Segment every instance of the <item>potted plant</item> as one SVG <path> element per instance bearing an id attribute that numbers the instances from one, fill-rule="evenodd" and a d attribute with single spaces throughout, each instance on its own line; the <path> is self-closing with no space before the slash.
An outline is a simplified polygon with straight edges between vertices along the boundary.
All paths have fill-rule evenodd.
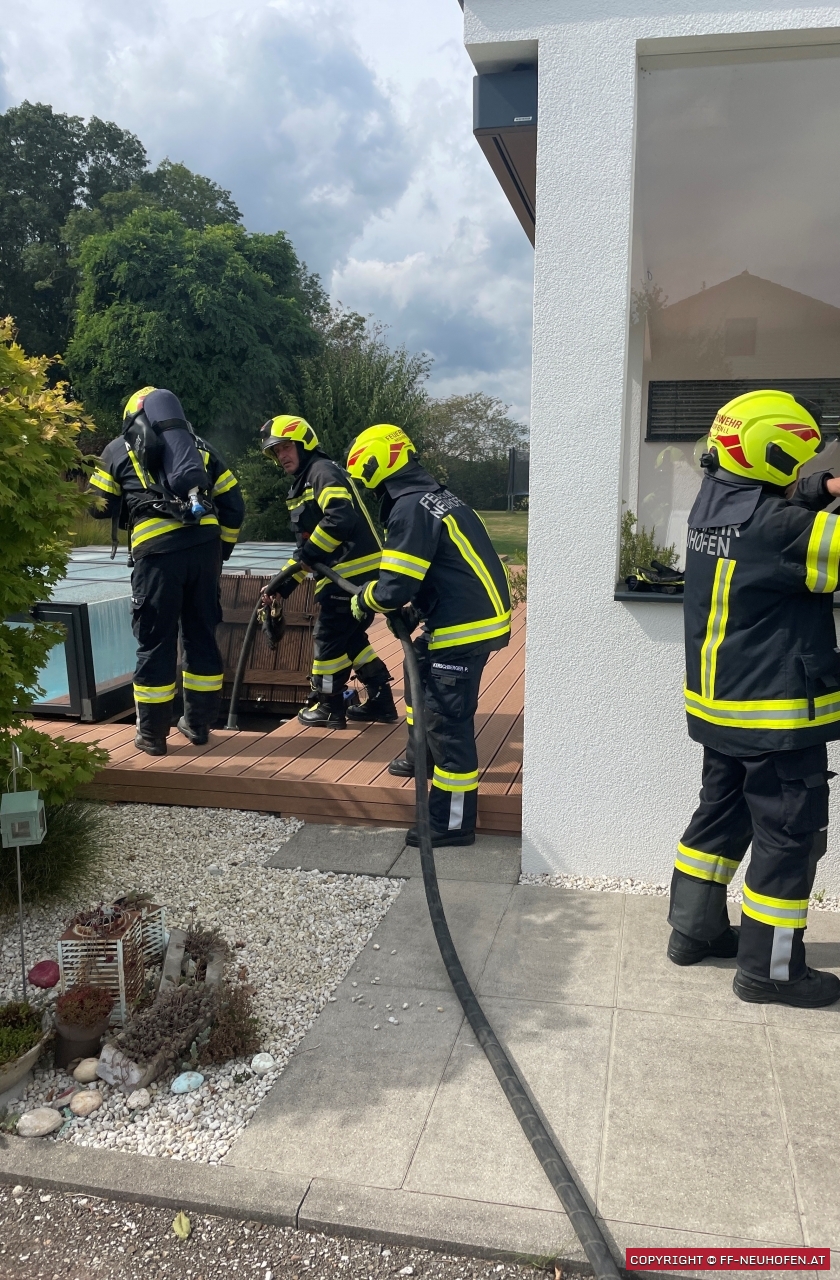
<path id="1" fill-rule="evenodd" d="M 71 987 L 57 1001 L 55 1007 L 55 1028 L 57 1033 L 56 1056 L 56 1066 L 66 1066 L 75 1059 L 87 1057 L 98 1057 L 102 1038 L 107 1030 L 114 1002 L 112 994 L 103 988 L 87 983 Z"/>
<path id="2" fill-rule="evenodd" d="M 42 1015 L 34 1010 L 27 1002 L 11 1002 L 0 1007 L 0 1095 L 15 1087 L 27 1075 L 38 1059 L 50 1032 L 44 1028 Z"/>

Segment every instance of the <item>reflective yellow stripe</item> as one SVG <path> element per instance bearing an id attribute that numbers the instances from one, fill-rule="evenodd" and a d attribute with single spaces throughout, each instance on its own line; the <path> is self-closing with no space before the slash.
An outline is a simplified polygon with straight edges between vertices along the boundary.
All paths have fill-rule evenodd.
<path id="1" fill-rule="evenodd" d="M 700 652 L 701 682 L 701 692 L 704 697 L 713 698 L 716 672 L 717 655 L 725 634 L 728 619 L 730 587 L 736 561 L 723 558 L 717 561 L 705 639 Z"/>
<path id="2" fill-rule="evenodd" d="M 380 566 L 380 553 L 376 552 L 364 557 L 339 562 L 334 568 L 343 576 L 351 579 L 367 572 L 378 570 Z"/>
<path id="3" fill-rule="evenodd" d="M 306 577 L 308 572 L 305 568 L 301 568 L 291 576 L 295 582 L 302 582 Z M 291 568 L 293 565 L 297 565 L 300 563 L 295 558 L 291 558 L 281 567 L 281 571 Z"/>
<path id="4" fill-rule="evenodd" d="M 739 865 L 738 861 L 725 858 L 721 855 L 705 853 L 687 846 L 680 842 L 675 863 L 676 868 L 698 879 L 724 884 L 730 883 Z"/>
<path id="5" fill-rule="evenodd" d="M 295 498 L 287 498 L 287 507 L 289 511 L 295 510 L 307 502 L 314 501 L 314 490 L 310 487 L 306 487 L 302 494 Z"/>
<path id="6" fill-rule="evenodd" d="M 215 515 L 206 515 L 200 519 L 199 524 L 203 526 L 208 525 L 219 526 L 219 521 Z"/>
<path id="7" fill-rule="evenodd" d="M 312 674 L 320 676 L 333 675 L 344 669 L 348 669 L 352 666 L 351 661 L 346 653 L 334 659 L 328 660 L 313 659 Z"/>
<path id="8" fill-rule="evenodd" d="M 374 593 L 374 589 L 378 582 L 378 578 L 367 583 L 362 593 L 362 600 L 364 604 L 375 612 L 382 613 L 390 612 L 378 604 L 375 599 Z"/>
<path id="9" fill-rule="evenodd" d="M 372 534 L 377 545 L 381 548 L 382 544 L 379 534 L 373 522 L 365 504 L 352 477 L 345 475 L 356 499 L 356 505 L 366 520 Z"/>
<path id="10" fill-rule="evenodd" d="M 430 561 L 410 555 L 404 552 L 390 549 L 386 546 L 382 553 L 381 562 L 381 568 L 383 572 L 387 570 L 401 574 L 422 581 L 430 566 Z"/>
<path id="11" fill-rule="evenodd" d="M 770 926 L 791 929 L 807 927 L 808 899 L 786 899 L 770 897 L 755 892 L 745 884 L 743 890 L 742 912 L 750 917 Z"/>
<path id="12" fill-rule="evenodd" d="M 434 766 L 432 783 L 437 789 L 452 792 L 464 792 L 478 789 L 478 770 L 463 773 L 458 773 L 446 771 Z"/>
<path id="13" fill-rule="evenodd" d="M 334 538 L 318 524 L 311 534 L 309 540 L 310 544 L 323 551 L 330 553 L 336 549 L 341 544 L 341 540 Z"/>
<path id="14" fill-rule="evenodd" d="M 486 566 L 467 538 L 457 525 L 454 517 L 450 514 L 444 517 L 443 522 L 446 526 L 454 544 L 462 556 L 481 582 L 488 594 L 492 608 L 500 615 L 505 612 L 503 603 L 490 573 Z"/>
<path id="15" fill-rule="evenodd" d="M 221 525 L 220 526 L 220 532 L 222 541 L 229 542 L 235 544 L 237 540 L 239 532 L 239 528 L 231 528 Z"/>
<path id="16" fill-rule="evenodd" d="M 238 484 L 237 479 L 229 469 L 221 474 L 213 487 L 211 496 L 216 497 L 224 494 Z"/>
<path id="17" fill-rule="evenodd" d="M 133 450 L 126 443 L 126 447 L 128 455 L 132 463 L 135 472 L 141 484 L 144 489 L 148 488 L 148 483 L 146 475 L 139 462 Z"/>
<path id="18" fill-rule="evenodd" d="M 408 726 L 413 726 L 414 722 L 413 715 L 413 707 L 406 704 L 406 718 Z"/>
<path id="19" fill-rule="evenodd" d="M 139 703 L 161 703 L 173 700 L 175 696 L 176 686 L 174 682 L 163 686 L 144 686 L 134 683 L 133 688 L 135 701 Z"/>
<path id="20" fill-rule="evenodd" d="M 223 674 L 201 675 L 184 671 L 182 679 L 184 690 L 199 692 L 216 692 L 221 691 L 223 684 Z"/>
<path id="21" fill-rule="evenodd" d="M 435 629 L 432 633 L 429 645 L 430 650 L 484 641 L 500 637 L 510 632 L 510 611 L 497 617 L 450 627 Z"/>
<path id="22" fill-rule="evenodd" d="M 356 670 L 377 658 L 377 654 L 372 646 L 368 645 L 353 659 L 353 665 Z"/>
<path id="23" fill-rule="evenodd" d="M 718 700 L 704 697 L 686 688 L 684 692 L 686 712 L 708 722 L 726 727 L 749 729 L 773 729 L 784 730 L 811 727 L 840 721 L 840 692 L 821 695 L 814 699 L 814 719 L 809 719 L 809 704 L 807 699 L 751 701 Z"/>
<path id="24" fill-rule="evenodd" d="M 148 519 L 140 522 L 132 528 L 131 541 L 132 549 L 152 538 L 173 531 L 183 529 L 184 525 L 177 521 L 160 518 L 158 519 Z"/>
<path id="25" fill-rule="evenodd" d="M 819 512 L 816 516 L 809 540 L 806 555 L 806 587 L 811 591 L 817 593 L 832 593 L 837 589 L 840 558 L 840 517 L 826 512 Z"/>
<path id="26" fill-rule="evenodd" d="M 119 495 L 121 491 L 119 484 L 113 478 L 110 474 L 97 466 L 94 472 L 90 479 L 90 484 L 95 487 L 109 494 L 115 495 Z"/>
<path id="27" fill-rule="evenodd" d="M 346 501 L 352 503 L 352 497 L 348 489 L 342 486 L 325 486 L 317 497 L 317 503 L 322 510 L 325 510 L 331 501 Z"/>

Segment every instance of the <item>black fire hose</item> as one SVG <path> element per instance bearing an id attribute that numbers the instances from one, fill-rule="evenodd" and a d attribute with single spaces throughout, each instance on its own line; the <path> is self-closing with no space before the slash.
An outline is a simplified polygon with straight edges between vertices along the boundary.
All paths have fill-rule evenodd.
<path id="1" fill-rule="evenodd" d="M 418 833 L 424 886 L 433 929 L 447 973 L 467 1019 L 487 1058 L 521 1126 L 570 1220 L 598 1280 L 619 1280 L 619 1273 L 606 1241 L 564 1159 L 533 1105 L 518 1074 L 507 1056 L 471 988 L 453 944 L 440 896 L 431 837 L 429 812 L 424 697 L 416 655 L 409 630 L 398 612 L 389 621 L 402 645 L 410 682 L 415 734 L 416 829 Z M 351 583 L 326 565 L 316 563 L 315 569 L 349 594 L 358 594 L 361 588 Z"/>
<path id="2" fill-rule="evenodd" d="M 244 638 L 235 674 L 229 706 L 228 716 L 225 727 L 229 730 L 239 730 L 238 708 L 244 676 L 253 645 L 257 627 L 260 604 L 258 599 L 248 624 Z M 301 570 L 301 565 L 296 562 L 281 571 L 261 588 L 260 594 L 273 594 L 288 577 Z"/>

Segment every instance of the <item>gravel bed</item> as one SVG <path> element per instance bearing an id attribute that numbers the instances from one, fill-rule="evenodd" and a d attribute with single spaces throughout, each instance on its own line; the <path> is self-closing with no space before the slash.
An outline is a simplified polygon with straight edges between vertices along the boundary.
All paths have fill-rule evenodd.
<path id="1" fill-rule="evenodd" d="M 252 1222 L 189 1213 L 191 1235 L 183 1243 L 174 1236 L 172 1211 L 78 1195 L 47 1194 L 31 1188 L 0 1186 L 0 1274 L 4 1280 L 169 1280 L 218 1280 L 221 1275 L 265 1280 L 332 1280 L 343 1275 L 354 1280 L 388 1280 L 412 1275 L 417 1280 L 536 1280 L 546 1274 L 532 1267 L 457 1256 L 351 1238 L 327 1236 Z"/>
<path id="2" fill-rule="evenodd" d="M 591 877 L 560 873 L 520 873 L 519 884 L 537 887 L 561 888 L 597 892 L 610 892 L 663 897 L 669 895 L 670 884 L 649 883 L 629 878 L 602 876 Z M 821 891 L 810 899 L 809 908 L 840 913 L 840 897 L 827 895 Z M 729 901 L 740 905 L 742 901 L 741 889 L 729 889 L 727 896 Z"/>
<path id="3" fill-rule="evenodd" d="M 216 1163 L 224 1157 L 314 1021 L 400 891 L 401 880 L 264 867 L 264 863 L 302 824 L 296 819 L 243 811 L 126 804 L 106 808 L 111 853 L 107 869 L 71 898 L 26 910 L 27 967 L 46 957 L 57 958 L 57 940 L 66 919 L 80 909 L 137 889 L 150 892 L 167 908 L 167 926 L 188 927 L 193 920 L 219 928 L 234 950 L 230 974 L 256 988 L 254 1003 L 261 1024 L 262 1050 L 272 1054 L 277 1066 L 263 1077 L 253 1074 L 246 1059 L 200 1069 L 206 1080 L 200 1089 L 185 1095 L 172 1095 L 167 1076 L 149 1088 L 153 1099 L 148 1109 L 128 1112 L 122 1091 L 98 1082 L 105 1103 L 89 1117 L 70 1119 L 55 1139 L 78 1145 Z M 16 915 L 0 919 L 0 998 L 19 998 L 19 953 Z M 24 1098 L 10 1106 L 16 1112 L 47 1104 L 73 1082 L 64 1071 L 39 1069 Z"/>

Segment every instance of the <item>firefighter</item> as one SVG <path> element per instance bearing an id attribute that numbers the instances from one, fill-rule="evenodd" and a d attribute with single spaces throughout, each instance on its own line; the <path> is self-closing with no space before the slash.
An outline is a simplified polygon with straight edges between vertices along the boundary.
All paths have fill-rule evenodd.
<path id="1" fill-rule="evenodd" d="M 669 959 L 684 966 L 711 956 L 738 957 L 733 989 L 743 1001 L 819 1008 L 840 999 L 840 978 L 807 967 L 803 937 L 818 858 L 825 854 L 829 796 L 826 742 L 840 738 L 840 666 L 832 608 L 840 567 L 840 518 L 823 510 L 840 494 L 840 480 L 823 471 L 795 482 L 803 465 L 823 448 L 817 408 L 780 391 L 762 390 L 736 397 L 718 412 L 701 462 L 707 472 L 689 517 L 685 580 L 686 707 L 689 736 L 704 748 L 701 801 L 679 844 L 671 886 Z M 751 843 L 753 849 L 744 882 L 740 931 L 729 926 L 726 889 Z"/>
<path id="2" fill-rule="evenodd" d="M 349 448 L 348 472 L 379 496 L 386 535 L 380 572 L 353 601 L 353 612 L 360 620 L 403 608 L 410 625 L 422 619 L 423 631 L 414 642 L 423 684 L 428 743 L 433 763 L 430 810 L 434 846 L 474 844 L 477 812 L 478 766 L 474 722 L 482 673 L 489 654 L 509 643 L 511 606 L 507 574 L 478 515 L 419 465 L 411 439 L 398 427 L 382 423 L 362 432 Z M 412 711 L 408 706 L 409 746 L 405 756 L 391 763 L 390 771 L 404 777 L 413 773 Z M 411 829 L 406 836 L 408 845 L 418 846 L 417 830 Z"/>
<path id="3" fill-rule="evenodd" d="M 151 755 L 165 755 L 175 695 L 179 625 L 183 652 L 183 714 L 176 727 L 195 745 L 205 745 L 218 714 L 224 668 L 214 632 L 221 619 L 220 592 L 221 565 L 233 550 L 244 516 L 244 504 L 236 478 L 213 447 L 194 434 L 177 397 L 169 390 L 145 387 L 130 398 L 125 408 L 122 434 L 108 444 L 89 482 L 100 500 L 91 512 L 96 518 L 118 520 L 128 529 L 132 576 L 132 628 L 138 644 L 134 691 L 137 714 L 136 748 Z M 189 498 L 178 497 L 181 479 L 189 489 Z"/>
<path id="4" fill-rule="evenodd" d="M 367 510 L 347 473 L 324 453 L 311 426 L 301 417 L 281 414 L 265 423 L 261 430 L 262 446 L 294 480 L 286 499 L 296 543 L 295 556 L 287 564 L 300 563 L 301 569 L 281 587 L 278 594 L 286 598 L 306 575 L 310 565 L 318 561 L 333 565 L 347 578 L 362 583 L 377 575 L 381 553 L 380 541 Z M 310 699 L 297 715 L 304 725 L 345 730 L 349 718 L 353 723 L 378 722 L 395 723 L 398 718 L 390 686 L 391 674 L 370 643 L 366 626 L 352 615 L 349 597 L 323 577 L 316 581 L 315 597 L 320 607 L 315 629 Z M 346 705 L 345 691 L 352 668 L 366 688 L 366 700 L 360 705 Z"/>

